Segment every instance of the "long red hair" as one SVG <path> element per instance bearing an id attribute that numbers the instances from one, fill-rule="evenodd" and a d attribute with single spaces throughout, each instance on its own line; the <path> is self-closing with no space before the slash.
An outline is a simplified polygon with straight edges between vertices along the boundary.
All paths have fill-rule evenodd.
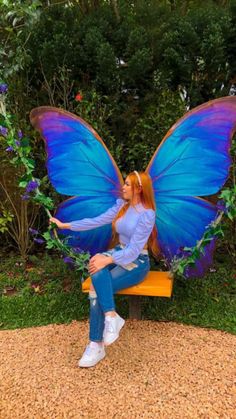
<path id="1" fill-rule="evenodd" d="M 145 172 L 139 172 L 139 176 L 141 180 L 142 186 L 141 185 L 140 199 L 143 206 L 147 209 L 153 209 L 156 213 L 156 209 L 152 181 L 149 175 Z M 157 239 L 157 229 L 155 224 L 149 237 L 148 242 L 148 247 L 152 254 L 157 257 L 159 253 L 159 249 Z M 115 225 L 116 221 L 125 214 L 128 209 L 130 205 L 130 202 L 127 202 L 120 210 L 115 218 L 112 223 L 113 239 L 116 234 Z M 135 190 L 140 188 L 138 176 L 132 171 L 128 176 L 131 183 L 131 188 L 134 195 Z"/>

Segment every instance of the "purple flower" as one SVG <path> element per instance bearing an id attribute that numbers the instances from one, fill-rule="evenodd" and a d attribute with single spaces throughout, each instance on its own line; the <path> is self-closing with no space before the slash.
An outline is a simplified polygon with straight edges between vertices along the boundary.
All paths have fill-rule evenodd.
<path id="1" fill-rule="evenodd" d="M 219 211 L 223 211 L 225 214 L 227 211 L 226 205 L 224 201 L 225 200 L 219 200 L 216 205 L 216 206 L 218 210 Z"/>
<path id="2" fill-rule="evenodd" d="M 35 242 L 39 244 L 43 244 L 44 242 L 44 240 L 40 238 L 34 238 L 34 242 Z"/>
<path id="3" fill-rule="evenodd" d="M 37 181 L 36 180 L 32 180 L 30 181 L 29 181 L 26 187 L 26 192 L 29 193 L 35 190 L 39 185 Z"/>
<path id="4" fill-rule="evenodd" d="M 25 194 L 21 196 L 21 199 L 25 201 L 30 199 L 30 196 L 26 194 Z"/>
<path id="5" fill-rule="evenodd" d="M 29 232 L 34 235 L 40 234 L 39 233 L 36 229 L 30 228 L 29 227 Z"/>
<path id="6" fill-rule="evenodd" d="M 7 136 L 8 133 L 8 129 L 6 127 L 0 126 L 0 135 L 5 136 Z"/>
<path id="7" fill-rule="evenodd" d="M 20 144 L 20 141 L 19 140 L 15 140 L 16 147 L 17 145 L 19 148 Z"/>
<path id="8" fill-rule="evenodd" d="M 184 247 L 179 247 L 176 253 L 176 256 L 181 258 L 182 257 L 186 258 L 190 256 L 191 256 L 192 252 L 188 250 L 189 251 L 184 250 Z"/>
<path id="9" fill-rule="evenodd" d="M 9 152 L 14 151 L 14 148 L 12 146 L 8 146 L 10 147 L 6 148 L 6 151 Z"/>
<path id="10" fill-rule="evenodd" d="M 18 134 L 17 132 L 18 136 L 18 138 L 21 139 L 23 138 L 23 134 L 21 130 L 18 130 Z"/>
<path id="11" fill-rule="evenodd" d="M 7 93 L 8 89 L 8 88 L 7 84 L 3 83 L 0 83 L 0 94 L 4 94 Z"/>
<path id="12" fill-rule="evenodd" d="M 63 261 L 68 264 L 74 264 L 74 260 L 70 257 L 67 256 L 63 258 Z"/>

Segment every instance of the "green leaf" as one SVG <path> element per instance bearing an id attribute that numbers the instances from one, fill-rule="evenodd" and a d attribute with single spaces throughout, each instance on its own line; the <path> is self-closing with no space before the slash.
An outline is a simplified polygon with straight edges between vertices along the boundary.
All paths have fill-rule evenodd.
<path id="1" fill-rule="evenodd" d="M 48 241 L 46 245 L 47 250 L 48 249 L 50 249 L 54 248 L 55 245 L 53 241 Z"/>
<path id="2" fill-rule="evenodd" d="M 32 159 L 28 159 L 28 165 L 30 168 L 34 168 L 35 166 L 35 161 Z"/>
<path id="3" fill-rule="evenodd" d="M 184 273 L 185 267 L 183 265 L 179 265 L 178 268 L 178 272 L 182 275 Z"/>
<path id="4" fill-rule="evenodd" d="M 19 183 L 19 187 L 24 188 L 27 186 L 28 182 L 26 181 L 20 181 Z"/>
<path id="5" fill-rule="evenodd" d="M 43 233 L 43 235 L 41 236 L 43 236 L 45 240 L 51 240 L 52 239 L 51 236 L 50 232 L 46 231 L 48 232 Z"/>

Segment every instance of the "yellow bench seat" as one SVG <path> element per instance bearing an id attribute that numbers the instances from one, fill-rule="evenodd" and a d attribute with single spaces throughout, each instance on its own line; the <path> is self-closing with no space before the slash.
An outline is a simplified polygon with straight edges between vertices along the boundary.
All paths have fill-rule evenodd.
<path id="1" fill-rule="evenodd" d="M 172 293 L 173 285 L 173 278 L 169 271 L 164 272 L 160 271 L 150 271 L 145 278 L 140 284 L 124 289 L 116 293 L 119 294 L 131 295 L 148 296 L 171 297 Z M 82 287 L 82 292 L 89 292 L 91 281 L 90 277 L 83 282 Z"/>

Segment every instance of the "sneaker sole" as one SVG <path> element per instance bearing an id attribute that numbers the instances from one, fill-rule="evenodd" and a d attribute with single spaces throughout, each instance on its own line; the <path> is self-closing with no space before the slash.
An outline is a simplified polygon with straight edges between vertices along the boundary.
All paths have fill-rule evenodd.
<path id="1" fill-rule="evenodd" d="M 104 346 L 108 346 L 115 342 L 119 337 L 119 334 L 125 323 L 125 320 L 123 319 L 121 319 L 120 324 L 120 329 L 119 327 L 118 335 L 114 337 L 115 338 L 111 341 L 107 342 L 104 340 Z"/>
<path id="2" fill-rule="evenodd" d="M 90 363 L 86 364 L 80 365 L 80 360 L 78 363 L 78 367 L 83 368 L 88 368 L 96 366 L 106 355 L 107 354 L 103 354 L 103 356 L 101 356 L 101 358 L 97 361 L 95 362 L 97 363 L 88 364 Z"/>

